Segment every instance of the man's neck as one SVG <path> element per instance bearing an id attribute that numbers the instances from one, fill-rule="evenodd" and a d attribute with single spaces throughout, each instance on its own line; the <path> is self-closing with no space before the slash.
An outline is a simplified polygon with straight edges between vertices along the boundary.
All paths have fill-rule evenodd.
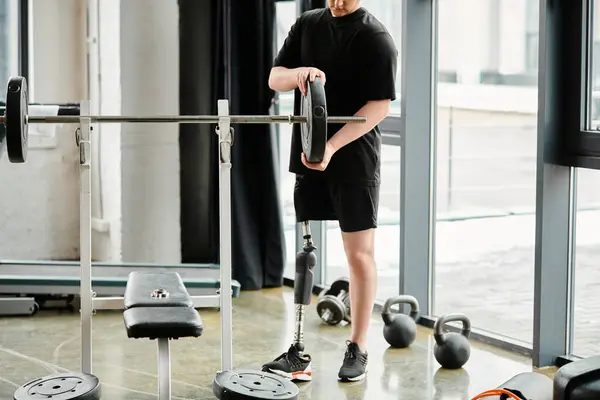
<path id="1" fill-rule="evenodd" d="M 358 4 L 355 8 L 342 15 L 338 16 L 335 15 L 331 9 L 329 11 L 333 17 L 344 17 L 352 14 L 358 10 L 359 8 L 360 10 L 360 4 Z"/>

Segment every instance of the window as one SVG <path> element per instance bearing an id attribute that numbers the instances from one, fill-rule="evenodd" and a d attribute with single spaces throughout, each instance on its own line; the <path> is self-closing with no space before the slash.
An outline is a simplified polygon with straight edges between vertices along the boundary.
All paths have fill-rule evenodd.
<path id="1" fill-rule="evenodd" d="M 513 11 L 522 16 L 512 21 L 512 30 L 502 28 L 503 13 L 510 3 L 496 0 L 480 0 L 475 8 L 465 0 L 444 0 L 439 7 L 439 51 L 444 52 L 442 42 L 457 52 L 447 51 L 440 59 L 439 70 L 450 65 L 458 71 L 458 83 L 451 84 L 440 81 L 438 85 L 436 211 L 434 316 L 455 312 L 466 313 L 475 328 L 531 343 L 533 328 L 533 285 L 534 269 L 537 127 L 537 88 L 530 86 L 478 81 L 482 71 L 488 67 L 489 26 L 500 26 L 498 41 L 501 45 L 500 65 L 507 70 L 512 66 L 515 72 L 523 73 L 526 35 L 515 35 L 515 31 L 525 32 L 525 9 Z M 500 13 L 489 13 L 496 6 L 500 7 Z M 495 21 L 485 19 L 494 14 Z"/>
<path id="2" fill-rule="evenodd" d="M 536 86 L 538 40 L 539 0 L 516 1 L 512 0 L 486 0 L 468 4 L 470 14 L 479 16 L 475 19 L 464 19 L 465 9 L 454 9 L 451 2 L 439 2 L 439 30 L 446 33 L 439 36 L 439 62 L 438 81 L 447 83 L 505 85 L 509 86 Z M 479 32 L 474 37 L 467 34 L 473 31 Z M 455 20 L 461 20 L 463 25 L 456 25 Z"/>
<path id="3" fill-rule="evenodd" d="M 589 56 L 589 61 L 590 67 L 589 69 L 587 87 L 589 91 L 588 106 L 589 104 L 587 128 L 597 131 L 600 124 L 600 2 L 597 0 L 589 1 L 589 8 L 588 12 L 590 17 L 590 22 L 588 34 Z"/>
<path id="4" fill-rule="evenodd" d="M 577 209 L 575 225 L 575 251 L 573 319 L 572 335 L 573 339 L 572 354 L 583 357 L 591 356 L 597 354 L 597 344 L 600 339 L 600 326 L 599 313 L 596 305 L 600 300 L 600 292 L 597 288 L 600 284 L 600 273 L 597 262 L 600 251 L 600 242 L 597 232 L 600 225 L 600 191 L 597 183 L 600 178 L 600 171 L 584 169 L 577 169 Z"/>
<path id="5" fill-rule="evenodd" d="M 555 98 L 549 97 L 551 112 L 559 112 L 563 117 L 555 122 L 559 124 L 553 139 L 556 143 L 552 156 L 557 163 L 577 167 L 600 169 L 598 158 L 600 154 L 599 115 L 599 108 L 600 69 L 598 65 L 600 58 L 600 37 L 599 0 L 583 0 L 575 2 L 569 2 L 569 6 L 559 12 L 557 8 L 550 8 L 548 14 L 551 26 L 563 26 L 558 36 L 549 36 L 548 55 L 568 61 L 561 64 L 557 62 L 548 75 L 549 82 L 556 82 L 557 86 L 554 91 L 562 94 Z"/>
<path id="6" fill-rule="evenodd" d="M 295 273 L 296 237 L 296 232 L 295 213 L 293 199 L 293 191 L 295 180 L 295 176 L 288 171 L 290 147 L 292 134 L 292 126 L 289 124 L 276 124 L 276 128 L 278 132 L 279 150 L 280 182 L 280 197 L 283 213 L 283 222 L 286 245 L 286 265 L 284 273 L 284 277 L 294 279 Z M 292 1 L 279 1 L 275 3 L 276 7 L 276 19 L 275 52 L 278 52 L 287 36 L 290 29 L 296 19 L 296 3 Z M 293 95 L 291 91 L 290 93 L 276 93 L 275 113 L 284 115 L 293 114 Z"/>
<path id="7" fill-rule="evenodd" d="M 21 51 L 19 48 L 19 17 L 20 13 L 18 0 L 0 0 L 0 82 L 7 82 L 10 76 L 16 75 L 20 73 L 20 66 L 19 55 Z M 0 95 L 0 101 L 5 101 L 6 94 L 3 90 Z"/>
<path id="8" fill-rule="evenodd" d="M 394 41 L 399 54 L 396 82 L 396 88 L 397 100 L 391 104 L 391 115 L 400 115 L 400 108 L 401 80 L 401 60 L 400 60 L 402 41 L 402 2 L 395 0 L 362 0 L 361 5 L 377 18 L 388 30 Z"/>
<path id="9" fill-rule="evenodd" d="M 526 35 L 525 40 L 526 50 L 525 48 L 526 56 L 526 61 L 525 70 L 527 74 L 537 74 L 538 69 L 539 51 L 539 0 L 526 0 Z"/>

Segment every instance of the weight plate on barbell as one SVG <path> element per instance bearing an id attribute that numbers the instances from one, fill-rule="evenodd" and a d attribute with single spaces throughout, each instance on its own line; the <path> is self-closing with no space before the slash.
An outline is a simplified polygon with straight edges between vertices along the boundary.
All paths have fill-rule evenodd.
<path id="1" fill-rule="evenodd" d="M 298 399 L 299 394 L 299 390 L 297 386 L 289 380 L 274 374 L 266 372 L 251 370 L 236 370 L 232 371 L 224 371 L 217 374 L 213 381 L 213 394 L 219 399 L 235 400 L 250 399 L 265 399 L 294 400 Z"/>
<path id="2" fill-rule="evenodd" d="M 303 150 L 308 162 L 317 163 L 323 161 L 327 140 L 327 110 L 325 90 L 321 79 L 318 76 L 313 82 L 307 81 L 307 95 L 302 97 L 301 108 L 301 114 L 306 117 L 306 123 L 301 124 L 301 133 Z"/>
<path id="3" fill-rule="evenodd" d="M 78 373 L 62 373 L 35 379 L 23 385 L 16 390 L 13 396 L 15 400 L 35 400 L 39 399 L 66 400 L 100 400 L 101 396 L 101 388 L 99 380 L 96 376 L 90 374 Z"/>
<path id="4" fill-rule="evenodd" d="M 27 122 L 28 110 L 28 96 L 27 83 L 24 77 L 13 77 L 9 79 L 7 87 L 5 121 L 7 149 L 8 156 L 11 163 L 21 163 L 25 162 L 27 158 L 28 142 L 28 126 Z"/>

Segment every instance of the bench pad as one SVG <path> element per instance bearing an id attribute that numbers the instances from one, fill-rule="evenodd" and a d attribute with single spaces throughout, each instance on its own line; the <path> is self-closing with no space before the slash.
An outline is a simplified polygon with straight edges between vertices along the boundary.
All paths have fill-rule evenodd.
<path id="1" fill-rule="evenodd" d="M 193 302 L 180 276 L 177 272 L 150 272 L 134 271 L 129 274 L 124 296 L 124 309 L 142 307 L 193 307 Z M 166 297 L 153 297 L 152 293 L 157 290 L 163 290 L 169 293 Z"/>
<path id="2" fill-rule="evenodd" d="M 124 311 L 123 316 L 128 338 L 148 338 L 152 339 L 163 338 L 169 338 L 198 337 L 202 335 L 203 329 L 203 323 L 201 317 L 194 308 L 182 307 L 135 307 Z"/>

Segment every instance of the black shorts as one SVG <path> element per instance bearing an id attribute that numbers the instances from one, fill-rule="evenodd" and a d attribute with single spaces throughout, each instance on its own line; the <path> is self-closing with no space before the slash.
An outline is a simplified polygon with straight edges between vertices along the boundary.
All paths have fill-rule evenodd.
<path id="1" fill-rule="evenodd" d="M 294 202 L 297 222 L 338 220 L 342 232 L 356 232 L 377 227 L 377 219 L 379 199 L 379 185 L 370 185 L 359 183 L 329 181 L 314 175 L 297 175 L 294 190 Z"/>

